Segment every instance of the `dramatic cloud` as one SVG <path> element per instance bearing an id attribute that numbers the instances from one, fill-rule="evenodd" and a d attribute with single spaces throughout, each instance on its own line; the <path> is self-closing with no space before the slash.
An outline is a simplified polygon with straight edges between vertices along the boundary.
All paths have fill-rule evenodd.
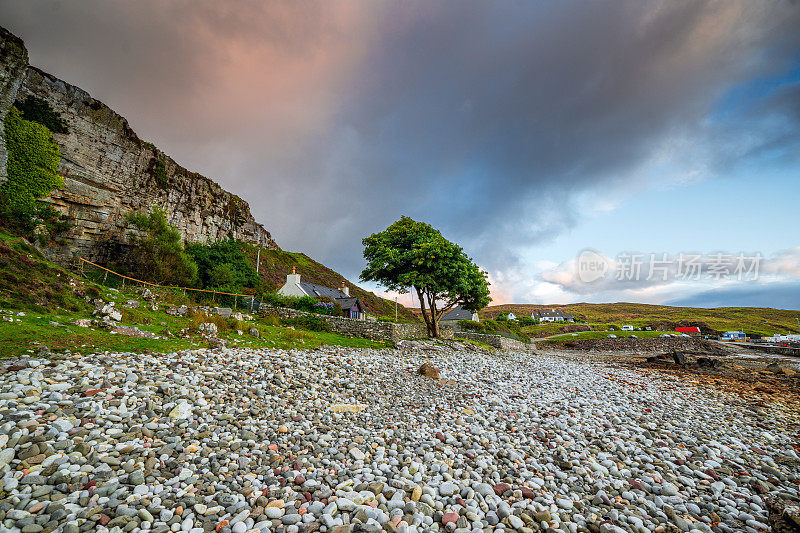
<path id="1" fill-rule="evenodd" d="M 404 214 L 433 223 L 491 272 L 498 298 L 569 297 L 571 288 L 551 281 L 536 287 L 528 250 L 582 224 L 581 210 L 614 210 L 621 199 L 643 190 L 678 186 L 720 176 L 758 157 L 796 159 L 800 127 L 799 86 L 786 77 L 798 66 L 800 11 L 794 3 L 667 1 L 562 2 L 553 4 L 468 2 L 207 2 L 0 1 L 1 22 L 26 40 L 33 63 L 84 88 L 125 115 L 143 138 L 152 140 L 186 166 L 207 174 L 244 197 L 284 248 L 304 251 L 354 279 L 362 266 L 360 239 Z M 752 80 L 772 81 L 771 89 L 752 98 Z"/>

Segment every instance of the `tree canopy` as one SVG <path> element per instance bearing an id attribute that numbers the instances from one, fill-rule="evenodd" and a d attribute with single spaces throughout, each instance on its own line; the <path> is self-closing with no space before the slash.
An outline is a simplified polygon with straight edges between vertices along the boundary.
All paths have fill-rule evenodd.
<path id="1" fill-rule="evenodd" d="M 428 224 L 404 216 L 384 230 L 363 239 L 364 256 L 368 264 L 359 277 L 363 281 L 375 281 L 388 289 L 404 293 L 414 290 L 420 301 L 422 313 L 430 335 L 436 337 L 439 333 L 439 321 L 446 312 L 459 305 L 470 311 L 478 311 L 490 303 L 487 275 L 464 252 L 459 246 L 449 241 L 437 230 Z"/>
<path id="2" fill-rule="evenodd" d="M 180 232 L 167 221 L 164 211 L 158 208 L 154 208 L 148 213 L 137 212 L 127 214 L 128 221 L 139 231 L 129 233 L 129 239 L 134 249 L 133 256 L 139 276 L 144 280 L 166 285 L 187 285 L 192 284 L 196 281 L 198 268 L 192 257 L 187 254 L 184 248 Z"/>
<path id="3" fill-rule="evenodd" d="M 232 240 L 225 240 L 207 244 L 195 243 L 186 245 L 186 251 L 193 259 L 198 267 L 198 288 L 214 289 L 227 292 L 240 292 L 244 288 L 258 288 L 262 282 L 244 253 L 243 243 Z"/>

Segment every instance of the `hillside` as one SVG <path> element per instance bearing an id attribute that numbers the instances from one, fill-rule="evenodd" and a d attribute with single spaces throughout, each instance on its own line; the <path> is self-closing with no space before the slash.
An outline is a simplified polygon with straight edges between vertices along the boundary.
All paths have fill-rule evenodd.
<path id="1" fill-rule="evenodd" d="M 763 308 L 737 307 L 709 308 L 697 308 L 631 303 L 616 303 L 600 304 L 579 303 L 562 305 L 508 304 L 487 307 L 480 315 L 489 318 L 504 312 L 512 311 L 519 316 L 529 316 L 533 310 L 558 309 L 575 315 L 577 322 L 587 322 L 591 324 L 648 326 L 661 330 L 671 330 L 678 326 L 699 326 L 704 333 L 713 334 L 730 330 L 741 330 L 760 335 L 770 335 L 777 333 L 798 332 L 797 320 L 800 316 L 798 311 Z"/>
<path id="2" fill-rule="evenodd" d="M 274 249 L 262 249 L 260 259 L 259 274 L 264 283 L 264 291 L 275 291 L 285 283 L 287 274 L 291 273 L 292 267 L 296 268 L 302 280 L 330 287 L 339 287 L 345 278 L 344 276 L 310 258 L 305 253 L 291 252 Z M 351 295 L 358 297 L 364 305 L 368 314 L 375 316 L 391 318 L 395 317 L 395 303 L 364 290 L 348 281 Z M 421 320 L 408 309 L 398 303 L 397 308 L 399 321 L 417 322 Z M 256 262 L 257 252 L 256 248 L 252 246 L 247 246 L 248 254 L 254 267 Z"/>
<path id="3" fill-rule="evenodd" d="M 226 318 L 192 312 L 182 315 L 166 312 L 172 307 L 192 303 L 180 293 L 159 291 L 157 305 L 150 307 L 141 293 L 141 287 L 129 284 L 122 290 L 105 287 L 64 269 L 48 260 L 29 243 L 0 229 L 0 323 L 0 358 L 69 350 L 73 354 L 85 354 L 108 351 L 150 353 L 165 353 L 187 349 L 208 347 L 211 341 L 198 330 L 202 322 L 213 322 L 218 330 L 217 338 L 230 346 L 257 348 L 311 348 L 323 345 L 334 345 L 358 347 L 385 347 L 384 343 L 323 330 L 308 330 L 294 323 L 290 329 L 274 317 Z M 95 306 L 86 299 L 113 302 L 121 316 L 113 327 L 103 327 L 93 313 Z M 258 329 L 258 335 L 252 335 L 252 328 Z M 128 304 L 132 301 L 138 301 L 136 307 Z"/>

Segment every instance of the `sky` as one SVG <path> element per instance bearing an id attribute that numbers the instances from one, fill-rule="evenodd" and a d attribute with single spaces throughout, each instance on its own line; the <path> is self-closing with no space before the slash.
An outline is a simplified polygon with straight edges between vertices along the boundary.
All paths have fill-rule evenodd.
<path id="1" fill-rule="evenodd" d="M 284 250 L 302 251 L 355 281 L 364 265 L 361 239 L 405 215 L 431 224 L 460 246 L 489 274 L 494 303 L 640 302 L 706 306 L 750 305 L 800 309 L 800 3 L 794 1 L 601 1 L 595 2 L 381 1 L 41 0 L 0 0 L 0 24 L 25 40 L 31 63 L 89 92 L 127 118 L 139 136 L 154 143 L 182 165 L 210 177 L 243 198 Z M 700 265 L 699 277 L 685 275 L 685 264 Z M 586 275 L 601 264 L 600 276 Z"/>

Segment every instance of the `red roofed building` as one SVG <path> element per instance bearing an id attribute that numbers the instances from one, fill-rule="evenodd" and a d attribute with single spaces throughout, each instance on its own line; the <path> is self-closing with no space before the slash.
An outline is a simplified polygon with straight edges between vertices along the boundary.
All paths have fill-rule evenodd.
<path id="1" fill-rule="evenodd" d="M 698 327 L 676 327 L 676 331 L 680 333 L 684 333 L 692 335 L 692 334 L 697 335 L 701 334 L 700 333 L 700 328 Z"/>

